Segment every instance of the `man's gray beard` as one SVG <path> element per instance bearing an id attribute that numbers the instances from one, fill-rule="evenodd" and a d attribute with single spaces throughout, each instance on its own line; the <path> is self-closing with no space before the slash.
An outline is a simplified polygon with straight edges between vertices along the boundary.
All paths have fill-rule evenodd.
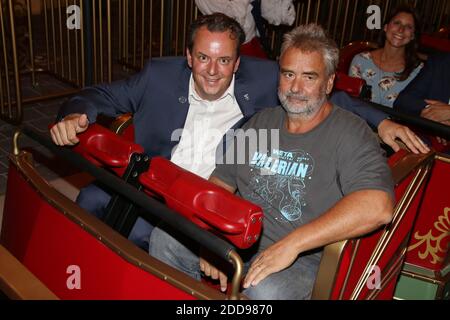
<path id="1" fill-rule="evenodd" d="M 327 98 L 325 93 L 320 99 L 307 103 L 305 107 L 300 108 L 295 106 L 290 105 L 288 101 L 288 94 L 284 95 L 278 89 L 278 95 L 282 106 L 285 110 L 290 118 L 310 119 L 314 117 L 320 109 L 321 106 L 325 103 Z"/>

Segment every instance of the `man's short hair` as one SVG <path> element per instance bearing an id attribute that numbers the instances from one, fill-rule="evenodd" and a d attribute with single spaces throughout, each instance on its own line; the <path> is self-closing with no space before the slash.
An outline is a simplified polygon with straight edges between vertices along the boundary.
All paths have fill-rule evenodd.
<path id="1" fill-rule="evenodd" d="M 322 53 L 326 67 L 327 75 L 330 76 L 336 72 L 339 59 L 339 51 L 335 41 L 328 36 L 322 27 L 316 24 L 309 24 L 307 25 L 300 25 L 284 35 L 283 43 L 281 49 L 281 56 L 288 48 L 295 48 L 300 49 L 305 52 L 315 52 L 319 51 Z"/>
<path id="2" fill-rule="evenodd" d="M 231 35 L 231 39 L 235 40 L 237 45 L 237 55 L 239 55 L 239 50 L 240 46 L 244 43 L 245 39 L 245 33 L 240 25 L 237 21 L 230 17 L 224 14 L 220 13 L 212 13 L 214 14 L 200 16 L 198 19 L 191 23 L 189 27 L 188 34 L 188 48 L 191 53 L 194 45 L 194 40 L 197 30 L 204 26 L 211 32 L 224 32 L 229 31 Z"/>

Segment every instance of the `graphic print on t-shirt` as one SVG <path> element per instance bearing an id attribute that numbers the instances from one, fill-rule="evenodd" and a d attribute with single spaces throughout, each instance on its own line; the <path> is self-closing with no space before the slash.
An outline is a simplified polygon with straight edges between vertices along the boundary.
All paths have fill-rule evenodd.
<path id="1" fill-rule="evenodd" d="M 314 159 L 306 152 L 302 150 L 289 151 L 285 151 L 274 149 L 270 155 L 256 151 L 253 155 L 250 165 L 250 183 L 254 188 L 253 200 L 260 202 L 258 198 L 259 197 L 269 204 L 272 209 L 279 211 L 282 215 L 276 220 L 293 222 L 302 218 L 302 207 L 306 206 L 305 196 L 307 193 L 307 181 L 310 180 L 314 169 Z M 264 211 L 270 208 L 263 208 Z"/>

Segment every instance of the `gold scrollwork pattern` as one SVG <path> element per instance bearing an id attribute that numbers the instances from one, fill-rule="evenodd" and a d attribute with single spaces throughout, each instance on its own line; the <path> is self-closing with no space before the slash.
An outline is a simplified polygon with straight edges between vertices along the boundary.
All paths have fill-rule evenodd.
<path id="1" fill-rule="evenodd" d="M 418 231 L 414 234 L 414 238 L 419 241 L 409 247 L 407 251 L 411 251 L 422 246 L 425 243 L 425 251 L 421 252 L 419 250 L 418 255 L 420 259 L 424 260 L 431 256 L 431 263 L 436 264 L 444 260 L 444 257 L 439 256 L 439 253 L 445 253 L 448 249 L 448 244 L 445 249 L 441 247 L 442 240 L 450 235 L 450 219 L 449 215 L 450 211 L 450 208 L 444 208 L 444 212 L 434 223 L 434 227 L 438 232 L 438 236 L 433 236 L 433 229 L 429 230 L 429 232 L 425 235 L 420 235 Z"/>

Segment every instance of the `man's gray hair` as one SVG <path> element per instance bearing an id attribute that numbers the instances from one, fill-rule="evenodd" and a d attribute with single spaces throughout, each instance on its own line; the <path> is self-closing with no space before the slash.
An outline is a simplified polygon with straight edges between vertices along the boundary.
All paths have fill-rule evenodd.
<path id="1" fill-rule="evenodd" d="M 288 48 L 295 48 L 300 49 L 305 52 L 314 52 L 319 51 L 322 53 L 326 67 L 327 75 L 330 76 L 336 72 L 339 59 L 339 50 L 334 40 L 329 37 L 321 26 L 314 24 L 310 24 L 306 25 L 301 25 L 295 28 L 291 31 L 285 34 L 281 49 L 281 56 Z"/>

